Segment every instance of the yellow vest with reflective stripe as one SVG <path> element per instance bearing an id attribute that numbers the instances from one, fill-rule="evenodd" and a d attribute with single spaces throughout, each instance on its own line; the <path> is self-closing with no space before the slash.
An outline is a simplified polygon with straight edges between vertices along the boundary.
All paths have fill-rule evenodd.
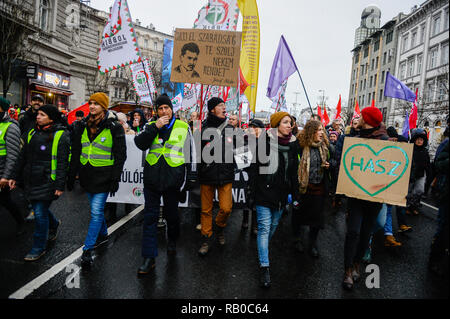
<path id="1" fill-rule="evenodd" d="M 112 152 L 113 138 L 110 129 L 105 129 L 96 137 L 94 141 L 90 142 L 87 132 L 87 129 L 85 128 L 81 138 L 81 150 L 80 161 L 82 165 L 86 165 L 89 162 L 92 166 L 97 167 L 111 166 L 114 164 L 114 160 Z"/>
<path id="2" fill-rule="evenodd" d="M 6 142 L 4 138 L 6 134 L 6 132 L 8 128 L 11 124 L 11 122 L 2 122 L 4 123 L 0 123 L 0 156 L 5 156 L 7 155 L 6 150 Z"/>
<path id="3" fill-rule="evenodd" d="M 171 167 L 177 167 L 185 163 L 185 160 L 183 150 L 184 144 L 187 137 L 188 129 L 189 128 L 188 124 L 184 122 L 179 120 L 175 120 L 169 139 L 162 146 L 158 133 L 154 140 L 148 154 L 145 160 L 152 166 L 156 164 L 161 156 L 163 156 L 167 164 Z M 146 124 L 149 125 L 155 123 L 155 121 Z"/>
<path id="4" fill-rule="evenodd" d="M 51 178 L 54 182 L 56 179 L 57 159 L 57 153 L 59 141 L 61 137 L 64 132 L 64 130 L 60 130 L 55 132 L 53 141 L 52 146 L 51 168 Z M 28 139 L 27 143 L 29 144 L 32 137 L 33 137 L 34 133 L 34 129 L 31 129 L 28 134 Z"/>

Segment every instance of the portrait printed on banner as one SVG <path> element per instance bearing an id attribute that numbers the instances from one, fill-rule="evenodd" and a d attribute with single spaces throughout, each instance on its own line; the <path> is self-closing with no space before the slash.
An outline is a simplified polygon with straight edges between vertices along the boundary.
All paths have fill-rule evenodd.
<path id="1" fill-rule="evenodd" d="M 195 43 L 191 42 L 183 45 L 179 56 L 180 62 L 178 66 L 174 68 L 174 71 L 184 77 L 191 78 L 198 78 L 200 77 L 199 73 L 195 70 L 200 52 L 199 46 Z"/>

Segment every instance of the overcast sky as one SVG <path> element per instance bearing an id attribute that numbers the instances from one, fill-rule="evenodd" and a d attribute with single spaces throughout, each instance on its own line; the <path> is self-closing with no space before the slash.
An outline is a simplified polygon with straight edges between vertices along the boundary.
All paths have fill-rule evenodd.
<path id="1" fill-rule="evenodd" d="M 425 0 L 377 0 L 373 1 L 349 0 L 257 0 L 260 22 L 260 62 L 258 92 L 256 111 L 269 110 L 271 102 L 266 96 L 267 84 L 280 36 L 284 35 L 300 71 L 312 106 L 316 106 L 321 98 L 323 89 L 328 98 L 327 105 L 334 109 L 341 93 L 343 101 L 347 102 L 349 87 L 352 56 L 350 51 L 353 49 L 355 29 L 359 26 L 363 9 L 370 5 L 377 5 L 381 11 L 381 26 L 401 12 L 409 14 L 413 6 L 422 4 Z M 201 7 L 206 4 L 208 0 L 127 0 L 133 20 L 139 19 L 143 26 L 153 24 L 158 31 L 171 34 L 173 28 L 192 28 Z M 309 107 L 298 75 L 294 74 L 289 78 L 286 97 L 289 109 L 296 100 L 295 92 L 300 92 L 297 99 L 301 109 Z M 104 11 L 108 11 L 114 0 L 91 0 L 91 6 Z M 240 22 L 237 31 L 241 30 Z"/>

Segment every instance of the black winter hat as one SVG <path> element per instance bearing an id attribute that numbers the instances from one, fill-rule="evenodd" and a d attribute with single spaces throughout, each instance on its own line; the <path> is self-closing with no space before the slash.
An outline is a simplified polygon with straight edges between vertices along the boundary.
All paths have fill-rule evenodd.
<path id="1" fill-rule="evenodd" d="M 164 105 L 168 105 L 172 110 L 173 108 L 173 106 L 170 98 L 164 93 L 157 98 L 155 102 L 156 110 L 159 106 Z"/>
<path id="2" fill-rule="evenodd" d="M 49 118 L 55 122 L 59 121 L 61 119 L 61 115 L 56 106 L 50 104 L 46 104 L 39 108 L 39 111 L 41 111 L 48 115 Z"/>
<path id="3" fill-rule="evenodd" d="M 252 126 L 260 128 L 265 128 L 265 127 L 262 121 L 258 119 L 252 119 L 249 124 L 249 126 Z"/>
<path id="4" fill-rule="evenodd" d="M 211 112 L 217 105 L 221 103 L 225 103 L 222 99 L 217 97 L 214 97 L 210 99 L 207 104 L 208 108 L 208 111 Z"/>

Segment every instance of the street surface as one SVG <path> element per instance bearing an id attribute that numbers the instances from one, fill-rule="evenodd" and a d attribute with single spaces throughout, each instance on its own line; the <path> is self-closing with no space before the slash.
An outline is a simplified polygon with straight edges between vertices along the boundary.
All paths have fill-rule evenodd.
<path id="1" fill-rule="evenodd" d="M 199 257 L 197 251 L 200 245 L 200 234 L 197 230 L 193 210 L 180 208 L 181 220 L 181 237 L 177 247 L 177 256 L 168 258 L 166 254 L 166 240 L 161 227 L 159 237 L 159 252 L 154 273 L 142 278 L 137 277 L 136 272 L 141 263 L 142 212 L 134 211 L 136 215 L 117 229 L 110 237 L 109 243 L 104 247 L 97 249 L 93 268 L 88 271 L 80 270 L 80 257 L 62 266 L 61 271 L 55 272 L 53 267 L 73 254 L 83 246 L 89 223 L 89 205 L 87 197 L 76 183 L 75 191 L 63 194 L 50 208 L 62 222 L 57 240 L 40 260 L 30 263 L 22 260 L 32 244 L 33 222 L 28 223 L 26 233 L 20 236 L 15 236 L 15 222 L 5 210 L 0 209 L 0 298 L 18 297 L 52 299 L 106 298 L 123 299 L 255 299 L 371 299 L 402 298 L 413 299 L 448 298 L 448 283 L 430 273 L 426 267 L 431 241 L 435 230 L 437 211 L 425 205 L 420 216 L 406 216 L 414 231 L 407 234 L 399 234 L 395 237 L 404 244 L 399 248 L 384 248 L 382 232 L 377 233 L 374 240 L 372 263 L 380 267 L 380 288 L 368 289 L 365 284 L 366 273 L 352 292 L 346 292 L 341 288 L 345 231 L 345 212 L 339 211 L 336 215 L 328 213 L 326 228 L 318 235 L 320 258 L 314 259 L 306 253 L 300 254 L 293 250 L 289 214 L 282 219 L 270 247 L 272 287 L 265 291 L 258 286 L 259 276 L 256 243 L 256 238 L 250 235 L 250 229 L 241 231 L 242 210 L 233 211 L 226 232 L 227 243 L 222 249 L 216 244 L 206 257 Z M 45 279 L 33 288 L 22 288 L 47 271 Z M 119 219 L 126 217 L 123 204 L 119 204 L 117 214 Z M 394 230 L 398 228 L 394 213 Z M 114 221 L 107 221 L 110 226 Z"/>

